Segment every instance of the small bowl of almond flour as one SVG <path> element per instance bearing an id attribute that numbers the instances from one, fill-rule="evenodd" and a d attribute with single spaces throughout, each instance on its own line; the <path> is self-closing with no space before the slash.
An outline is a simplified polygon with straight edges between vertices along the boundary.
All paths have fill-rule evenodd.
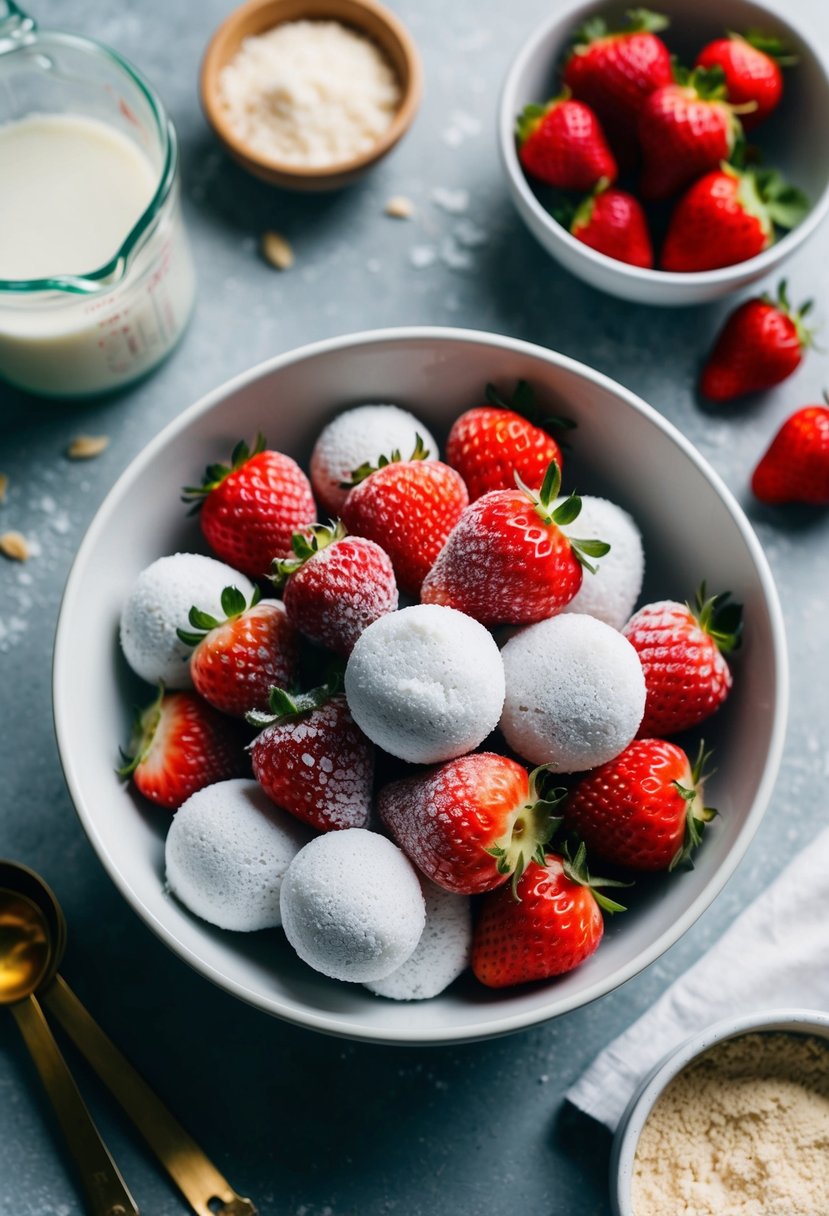
<path id="1" fill-rule="evenodd" d="M 616 1133 L 611 1166 L 611 1186 L 614 1216 L 826 1216 L 829 1211 L 829 1013 L 800 1010 L 766 1012 L 718 1023 L 672 1052 L 646 1080 L 629 1105 Z"/>
<path id="2" fill-rule="evenodd" d="M 299 190 L 331 190 L 347 185 L 380 159 L 398 142 L 413 121 L 421 91 L 421 67 L 414 42 L 397 19 L 374 0 L 250 0 L 230 15 L 212 37 L 203 60 L 200 85 L 203 110 L 214 132 L 233 158 L 254 175 L 274 185 Z"/>

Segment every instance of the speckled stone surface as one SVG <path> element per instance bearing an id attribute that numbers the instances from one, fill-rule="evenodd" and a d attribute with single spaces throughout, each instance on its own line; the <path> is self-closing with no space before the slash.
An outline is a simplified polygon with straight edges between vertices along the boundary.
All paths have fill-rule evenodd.
<path id="1" fill-rule="evenodd" d="M 46 404 L 0 389 L 0 468 L 10 479 L 0 530 L 19 529 L 33 541 L 34 555 L 25 566 L 0 561 L 0 852 L 33 865 L 54 885 L 68 915 L 71 936 L 63 971 L 109 1032 L 146 1074 L 242 1193 L 253 1195 L 263 1216 L 420 1216 L 425 1213 L 607 1216 L 606 1135 L 562 1106 L 562 1093 L 595 1054 L 688 966 L 826 819 L 829 616 L 829 516 L 808 511 L 773 513 L 750 503 L 746 487 L 751 468 L 781 419 L 796 406 L 817 401 L 829 378 L 827 353 L 814 351 L 786 386 L 737 407 L 704 411 L 693 393 L 698 362 L 726 306 L 659 312 L 607 299 L 573 279 L 546 258 L 514 214 L 498 168 L 493 131 L 498 88 L 514 50 L 550 9 L 550 2 L 399 0 L 394 4 L 422 47 L 426 76 L 425 102 L 411 136 L 374 173 L 348 192 L 328 197 L 291 198 L 248 179 L 218 151 L 197 108 L 196 73 L 204 42 L 231 5 L 221 0 L 194 5 L 108 0 L 38 0 L 38 20 L 95 36 L 119 49 L 151 77 L 171 110 L 182 141 L 185 209 L 200 276 L 197 313 L 180 349 L 155 376 L 119 396 L 83 405 Z M 790 727 L 783 766 L 770 811 L 733 880 L 692 930 L 648 972 L 586 1009 L 507 1039 L 463 1047 L 409 1050 L 354 1045 L 292 1028 L 238 1003 L 180 964 L 129 910 L 93 855 L 65 792 L 50 721 L 50 651 L 61 590 L 79 539 L 108 488 L 134 455 L 179 410 L 233 374 L 274 353 L 339 332 L 411 322 L 458 324 L 520 336 L 563 351 L 611 374 L 662 410 L 700 447 L 749 510 L 777 578 L 789 632 L 793 680 Z M 7 1015 L 0 1016 L 0 1215 L 81 1216 L 82 1202 L 16 1029 Z M 187 1209 L 79 1066 L 83 1088 L 143 1212 L 175 1216 Z M 828 228 L 786 268 L 795 300 L 813 296 L 826 335 Z M 257 256 L 258 237 L 268 227 L 284 232 L 296 250 L 295 268 L 279 276 Z M 825 45 L 829 42 L 829 11 L 817 0 L 788 0 L 785 7 Z M 110 435 L 109 449 L 95 461 L 70 463 L 63 456 L 68 441 L 78 433 Z M 394 194 L 408 195 L 418 207 L 413 222 L 386 218 L 383 204 Z"/>

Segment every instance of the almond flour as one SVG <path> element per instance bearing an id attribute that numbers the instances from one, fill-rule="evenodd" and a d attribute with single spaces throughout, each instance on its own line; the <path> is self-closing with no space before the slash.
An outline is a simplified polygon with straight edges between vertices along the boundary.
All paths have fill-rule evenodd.
<path id="1" fill-rule="evenodd" d="M 812 1036 L 776 1032 L 750 1033 L 720 1044 L 686 1067 L 668 1086 L 655 1105 L 640 1135 L 634 1166 L 632 1197 L 634 1216 L 826 1216 L 829 1193 L 829 1047 L 825 1040 Z"/>

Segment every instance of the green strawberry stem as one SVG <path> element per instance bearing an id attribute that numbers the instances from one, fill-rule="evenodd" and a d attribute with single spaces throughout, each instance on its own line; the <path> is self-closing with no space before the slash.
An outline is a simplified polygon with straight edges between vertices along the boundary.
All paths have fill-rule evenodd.
<path id="1" fill-rule="evenodd" d="M 256 710 L 249 711 L 245 716 L 247 722 L 259 729 L 305 715 L 324 705 L 342 689 L 342 669 L 335 665 L 332 669 L 325 684 L 307 692 L 293 694 L 277 686 L 272 686 L 269 690 L 269 703 L 271 712 L 267 713 Z"/>
<path id="2" fill-rule="evenodd" d="M 776 298 L 764 293 L 762 298 L 764 302 L 770 305 L 789 318 L 794 325 L 800 345 L 804 349 L 814 344 L 814 330 L 803 324 L 803 320 L 813 307 L 813 300 L 807 301 L 795 312 L 789 302 L 786 280 L 781 280 L 778 286 Z"/>
<path id="3" fill-rule="evenodd" d="M 277 587 L 284 585 L 288 578 L 302 568 L 311 557 L 346 536 L 346 529 L 341 520 L 332 521 L 328 524 L 315 524 L 301 532 L 294 532 L 291 539 L 291 545 L 295 558 L 274 559 L 268 579 Z"/>
<path id="4" fill-rule="evenodd" d="M 612 34 L 625 33 L 639 33 L 643 32 L 656 33 L 663 31 L 671 24 L 668 16 L 643 8 L 633 8 L 626 12 L 626 23 L 623 29 L 611 30 L 606 20 L 601 17 L 591 17 L 578 28 L 574 36 L 576 46 L 587 46 L 591 43 Z"/>
<path id="5" fill-rule="evenodd" d="M 784 43 L 774 35 L 755 29 L 750 29 L 743 35 L 728 30 L 728 35 L 731 39 L 744 41 L 776 62 L 781 68 L 795 66 L 799 61 L 799 57 Z"/>
<path id="6" fill-rule="evenodd" d="M 557 429 L 574 429 L 577 424 L 571 419 L 560 416 L 544 414 L 538 405 L 533 388 L 526 380 L 520 379 L 508 400 L 500 394 L 494 384 L 488 382 L 485 388 L 485 398 L 490 405 L 517 413 L 535 425 L 551 434 Z"/>
<path id="7" fill-rule="evenodd" d="M 543 483 L 538 492 L 533 491 L 523 482 L 518 473 L 514 471 L 514 480 L 519 490 L 531 501 L 537 514 L 546 525 L 553 524 L 559 527 L 572 523 L 580 513 L 582 504 L 579 496 L 573 493 L 556 508 L 555 503 L 561 487 L 561 471 L 556 461 L 551 461 L 547 469 Z M 587 557 L 602 557 L 610 551 L 610 545 L 604 541 L 591 539 L 576 539 L 567 537 L 574 556 L 584 568 L 595 574 L 597 568 L 588 561 Z"/>
<path id="8" fill-rule="evenodd" d="M 596 887 L 610 887 L 619 888 L 630 887 L 634 883 L 592 876 L 587 868 L 586 849 L 584 843 L 580 841 L 574 858 L 570 854 L 569 849 L 565 849 L 563 860 L 563 870 L 566 876 L 572 881 L 591 890 L 596 901 L 603 910 L 611 914 L 627 910 L 625 906 L 598 891 Z"/>
<path id="9" fill-rule="evenodd" d="M 677 780 L 673 784 L 686 803 L 686 814 L 684 838 L 682 844 L 672 859 L 668 868 L 670 873 L 681 866 L 693 869 L 692 855 L 701 843 L 705 826 L 709 822 L 717 815 L 716 809 L 703 804 L 703 784 L 712 773 L 704 771 L 712 753 L 705 751 L 704 741 L 700 741 L 698 752 L 691 770 L 691 787 L 684 787 Z"/>
<path id="10" fill-rule="evenodd" d="M 742 638 L 742 605 L 735 602 L 728 602 L 732 593 L 726 592 L 711 597 L 707 596 L 706 583 L 703 581 L 697 591 L 694 604 L 685 604 L 701 629 L 709 635 L 723 654 L 727 654 L 739 648 Z"/>
<path id="11" fill-rule="evenodd" d="M 219 463 L 207 465 L 201 485 L 184 487 L 181 496 L 182 501 L 195 503 L 192 514 L 198 510 L 209 493 L 220 485 L 230 474 L 238 469 L 254 456 L 265 450 L 266 442 L 264 435 L 258 432 L 252 448 L 244 441 L 239 441 L 233 449 L 230 466 Z"/>
<path id="12" fill-rule="evenodd" d="M 677 60 L 673 60 L 672 65 L 675 84 L 694 90 L 700 100 L 709 101 L 725 101 L 727 97 L 727 90 L 724 70 L 718 65 L 707 67 L 698 67 L 690 69 L 681 64 Z M 756 103 L 750 103 L 752 108 L 756 108 Z"/>
<path id="13" fill-rule="evenodd" d="M 518 883 L 530 861 L 534 861 L 543 866 L 545 862 L 545 848 L 561 825 L 562 817 L 554 813 L 566 795 L 566 790 L 560 787 L 544 790 L 545 778 L 551 773 L 547 765 L 541 765 L 529 774 L 529 799 L 515 814 L 506 832 L 495 844 L 485 851 L 495 858 L 497 872 L 504 875 L 512 875 L 511 886 L 514 899 L 521 902 L 517 890 Z"/>
<path id="14" fill-rule="evenodd" d="M 115 770 L 120 778 L 129 778 L 146 756 L 149 750 L 161 717 L 163 700 L 165 693 L 164 685 L 160 683 L 157 695 L 153 702 L 143 710 L 137 710 L 129 745 L 129 751 L 119 748 L 120 755 L 124 763 Z"/>
<path id="15" fill-rule="evenodd" d="M 196 606 L 192 606 L 187 617 L 192 628 L 190 631 L 177 628 L 176 632 L 179 639 L 189 646 L 197 646 L 209 632 L 228 621 L 235 619 L 257 604 L 262 596 L 259 587 L 254 588 L 249 603 L 243 593 L 234 586 L 230 586 L 223 589 L 219 602 L 225 617 L 220 619 L 200 610 Z"/>
<path id="16" fill-rule="evenodd" d="M 380 469 L 394 463 L 400 463 L 404 461 L 399 449 L 394 449 L 389 456 L 380 455 L 375 466 L 369 461 L 365 462 L 356 469 L 352 471 L 351 480 L 339 483 L 341 489 L 351 489 Z M 417 461 L 427 459 L 430 453 L 421 436 L 416 433 L 414 450 L 406 461 Z"/>

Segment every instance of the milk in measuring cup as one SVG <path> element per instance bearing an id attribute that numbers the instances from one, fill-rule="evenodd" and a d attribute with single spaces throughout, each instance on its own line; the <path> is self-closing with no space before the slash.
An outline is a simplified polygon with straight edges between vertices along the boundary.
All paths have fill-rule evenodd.
<path id="1" fill-rule="evenodd" d="M 137 144 L 115 127 L 82 114 L 34 114 L 0 127 L 0 279 L 13 281 L 87 275 L 110 262 L 152 201 L 159 183 L 159 174 Z M 188 318 L 194 295 L 193 270 L 177 206 L 164 210 L 134 253 L 120 281 L 89 294 L 60 291 L 0 292 L 0 377 L 38 393 L 76 395 L 113 389 L 148 370 L 173 346 Z"/>

